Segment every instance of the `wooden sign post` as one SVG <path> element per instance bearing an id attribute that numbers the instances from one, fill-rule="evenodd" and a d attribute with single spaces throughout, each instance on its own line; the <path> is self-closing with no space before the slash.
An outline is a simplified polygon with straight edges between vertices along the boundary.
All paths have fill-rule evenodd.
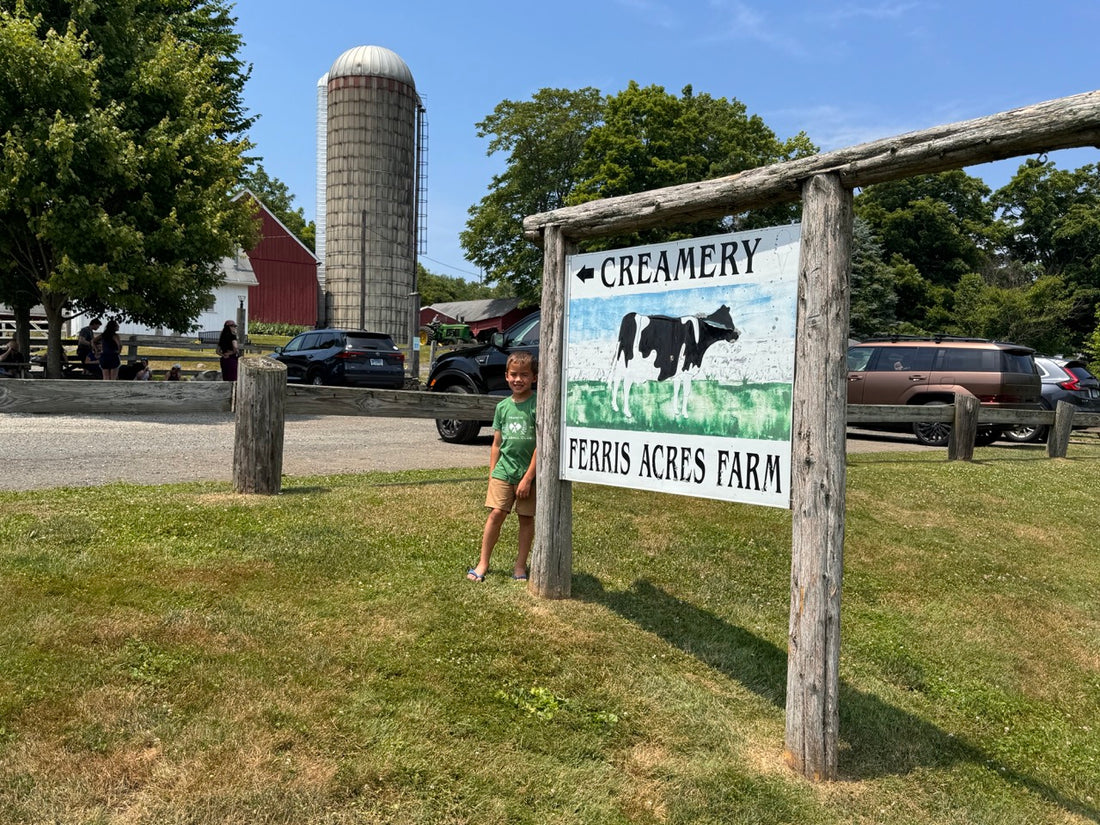
<path id="1" fill-rule="evenodd" d="M 795 372 L 792 459 L 792 561 L 787 694 L 786 755 L 793 768 L 812 780 L 832 780 L 837 774 L 840 607 L 845 505 L 845 467 L 846 357 L 849 307 L 848 274 L 851 243 L 852 191 L 858 187 L 1057 149 L 1100 145 L 1100 92 L 1093 91 L 968 121 L 952 124 L 746 171 L 726 177 L 589 202 L 525 218 L 524 235 L 544 248 L 541 384 L 560 388 L 566 246 L 579 240 L 625 234 L 658 227 L 669 227 L 804 199 Z M 550 598 L 568 597 L 572 550 L 569 484 L 555 480 L 558 472 L 560 400 L 555 392 L 539 393 L 539 492 L 531 592 Z"/>

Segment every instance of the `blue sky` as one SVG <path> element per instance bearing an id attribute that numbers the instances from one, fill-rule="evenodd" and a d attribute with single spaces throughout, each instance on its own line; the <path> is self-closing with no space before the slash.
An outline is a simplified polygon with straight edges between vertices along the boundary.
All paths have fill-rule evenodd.
<path id="1" fill-rule="evenodd" d="M 408 64 L 428 113 L 427 248 L 420 261 L 433 272 L 477 280 L 477 269 L 465 260 L 458 239 L 470 208 L 484 196 L 493 176 L 504 168 L 504 156 L 488 157 L 474 125 L 504 99 L 525 100 L 543 87 L 578 89 L 590 85 L 609 95 L 621 91 L 632 80 L 678 93 L 688 83 L 699 93 L 740 100 L 783 139 L 803 130 L 824 151 L 1089 91 L 1100 87 L 1100 51 L 1096 46 L 1100 6 L 1095 0 L 1059 0 L 1041 5 L 1019 0 L 980 1 L 866 0 L 833 3 L 772 0 L 558 0 L 548 4 L 498 0 L 405 0 L 401 3 L 340 0 L 239 0 L 234 10 L 253 74 L 244 94 L 248 108 L 261 117 L 251 134 L 268 172 L 286 183 L 309 219 L 315 217 L 315 113 L 317 80 L 345 50 L 362 44 L 391 48 Z M 1023 158 L 968 169 L 995 189 L 1007 182 Z M 1066 169 L 1100 161 L 1098 149 L 1053 152 L 1050 158 Z"/>

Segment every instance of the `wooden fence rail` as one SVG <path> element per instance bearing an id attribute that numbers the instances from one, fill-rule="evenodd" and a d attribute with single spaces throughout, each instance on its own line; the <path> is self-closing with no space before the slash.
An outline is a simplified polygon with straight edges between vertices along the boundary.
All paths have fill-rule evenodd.
<path id="1" fill-rule="evenodd" d="M 234 384 L 222 382 L 107 382 L 36 379 L 0 379 L 0 413 L 70 414 L 169 413 L 231 413 Z M 285 414 L 338 415 L 436 419 L 443 418 L 490 420 L 500 397 L 434 392 L 286 385 Z M 905 424 L 917 422 L 955 422 L 956 405 L 847 405 L 847 424 Z M 1063 403 L 1059 411 L 994 409 L 977 405 L 975 424 L 1014 424 L 1055 427 L 1058 415 L 1070 420 L 1070 426 L 1100 426 L 1100 413 L 1078 413 L 1073 405 Z"/>

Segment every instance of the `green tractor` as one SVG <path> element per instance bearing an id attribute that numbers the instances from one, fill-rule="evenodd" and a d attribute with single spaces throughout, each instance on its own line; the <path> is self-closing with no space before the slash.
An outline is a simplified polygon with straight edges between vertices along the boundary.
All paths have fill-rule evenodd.
<path id="1" fill-rule="evenodd" d="M 438 320 L 420 328 L 420 339 L 422 346 L 430 343 L 445 345 L 471 344 L 476 342 L 469 326 L 463 323 L 443 323 Z"/>

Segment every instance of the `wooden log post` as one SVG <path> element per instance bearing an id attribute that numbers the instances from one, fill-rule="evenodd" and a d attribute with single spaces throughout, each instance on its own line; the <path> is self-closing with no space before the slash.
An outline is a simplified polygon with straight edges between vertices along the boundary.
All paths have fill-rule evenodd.
<path id="1" fill-rule="evenodd" d="M 973 459 L 980 403 L 976 397 L 962 394 L 955 394 L 954 413 L 952 427 L 948 442 L 948 460 L 972 461 Z"/>
<path id="2" fill-rule="evenodd" d="M 1056 406 L 1053 423 L 1049 431 L 1047 443 L 1047 452 L 1049 458 L 1063 458 L 1067 456 L 1069 440 L 1072 430 L 1075 405 L 1065 401 L 1059 401 Z"/>
<path id="3" fill-rule="evenodd" d="M 570 249 L 560 228 L 552 226 L 546 229 L 544 236 L 544 260 L 538 389 L 535 539 L 532 553 L 528 592 L 541 598 L 561 599 L 570 597 L 572 574 L 572 484 L 560 479 L 562 397 L 561 393 L 564 338 L 565 333 L 564 310 L 566 277 L 565 262 Z"/>
<path id="4" fill-rule="evenodd" d="M 840 614 L 846 487 L 846 357 L 849 322 L 849 272 L 853 222 L 852 194 L 835 174 L 814 176 L 805 183 L 799 272 L 796 365 L 793 394 L 794 436 L 792 447 L 792 554 L 786 710 L 786 759 L 789 765 L 809 780 L 835 780 L 838 762 Z"/>
<path id="5" fill-rule="evenodd" d="M 235 392 L 235 437 L 233 459 L 233 479 L 235 491 L 241 493 L 277 494 L 281 490 L 286 398 L 286 366 L 270 358 L 248 357 L 240 360 Z"/>

